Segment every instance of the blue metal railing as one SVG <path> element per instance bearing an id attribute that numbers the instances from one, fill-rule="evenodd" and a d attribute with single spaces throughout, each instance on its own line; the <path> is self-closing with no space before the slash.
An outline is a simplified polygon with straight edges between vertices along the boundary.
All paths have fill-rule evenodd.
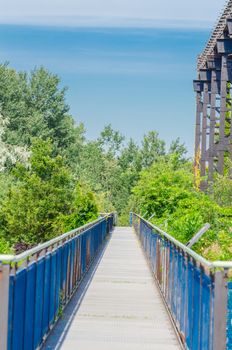
<path id="1" fill-rule="evenodd" d="M 232 350 L 232 282 L 229 282 L 228 285 L 228 309 L 227 326 L 227 340 L 228 338 L 227 344 L 227 348 L 228 350 Z"/>
<path id="2" fill-rule="evenodd" d="M 212 263 L 206 260 L 176 240 L 165 232 L 150 223 L 138 215 L 131 213 L 130 220 L 140 240 L 145 253 L 150 264 L 162 296 L 176 327 L 184 348 L 192 350 L 232 350 L 232 283 L 228 281 L 228 271 L 232 266 L 232 262 L 218 262 Z"/>
<path id="3" fill-rule="evenodd" d="M 5 315 L 8 319 L 7 326 L 2 323 L 0 329 L 2 340 L 0 340 L 1 350 L 33 350 L 39 348 L 52 327 L 59 317 L 63 308 L 70 299 L 80 283 L 113 226 L 114 222 L 114 214 L 108 214 L 94 222 L 72 231 L 20 255 L 12 258 L 0 256 L 5 269 L 5 285 L 7 282 L 7 271 L 8 273 L 8 307 L 4 310 L 9 316 Z M 3 339 L 5 335 L 1 333 L 7 330 L 8 337 L 5 341 Z M 10 269 L 6 270 L 7 265 Z"/>

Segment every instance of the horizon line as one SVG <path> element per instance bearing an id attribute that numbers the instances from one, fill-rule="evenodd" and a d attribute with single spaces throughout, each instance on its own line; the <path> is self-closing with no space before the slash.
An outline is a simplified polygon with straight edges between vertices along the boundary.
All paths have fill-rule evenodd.
<path id="1" fill-rule="evenodd" d="M 167 18 L 162 19 L 150 18 L 131 18 L 119 16 L 118 17 L 102 16 L 41 16 L 19 17 L 15 17 L 11 16 L 7 18 L 0 17 L 0 25 L 15 25 L 22 26 L 45 27 L 82 28 L 103 28 L 128 29 L 167 29 L 204 30 L 211 30 L 214 21 L 200 20 L 202 21 L 191 19 L 187 20 L 179 19 L 175 19 L 175 20 Z"/>

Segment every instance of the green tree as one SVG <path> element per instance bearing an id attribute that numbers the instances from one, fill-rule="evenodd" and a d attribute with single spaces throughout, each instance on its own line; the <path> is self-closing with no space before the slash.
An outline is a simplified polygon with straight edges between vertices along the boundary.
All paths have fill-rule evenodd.
<path id="1" fill-rule="evenodd" d="M 193 187 L 193 177 L 191 169 L 191 164 L 187 163 L 180 164 L 176 167 L 176 155 L 172 154 L 159 159 L 149 168 L 143 171 L 138 183 L 133 190 L 134 194 L 131 200 L 130 210 L 131 209 L 144 215 L 146 213 L 147 218 L 154 214 L 152 222 L 162 228 L 177 239 L 185 244 L 189 241 L 196 232 L 207 222 L 211 225 L 210 229 L 193 248 L 199 253 L 209 259 L 228 260 L 232 259 L 232 206 L 228 207 L 219 206 L 217 202 L 205 193 L 195 191 Z M 229 199 L 224 194 L 222 189 L 222 197 Z"/>
<path id="2" fill-rule="evenodd" d="M 67 215 L 63 217 L 60 217 L 61 221 L 61 227 L 63 224 L 63 231 L 71 230 L 81 226 L 94 220 L 97 219 L 99 211 L 98 210 L 98 206 L 96 198 L 92 191 L 84 184 L 77 184 L 74 190 L 74 200 L 73 200 L 71 212 Z"/>
<path id="3" fill-rule="evenodd" d="M 102 151 L 101 147 L 97 141 L 91 141 L 86 143 L 85 143 L 81 149 L 80 154 L 79 162 L 77 162 L 76 167 L 76 171 L 77 177 L 80 181 L 80 182 L 88 184 L 93 191 L 98 192 L 103 190 L 104 183 L 105 163 L 105 156 Z"/>
<path id="4" fill-rule="evenodd" d="M 119 164 L 121 167 L 123 171 L 128 171 L 128 169 L 137 174 L 142 170 L 142 159 L 140 150 L 138 146 L 133 140 L 134 139 L 130 139 L 128 143 L 122 150 L 120 154 L 119 160 Z"/>
<path id="5" fill-rule="evenodd" d="M 188 159 L 186 158 L 187 152 L 187 150 L 184 144 L 180 142 L 180 138 L 177 138 L 177 139 L 171 142 L 169 150 L 169 155 L 173 155 L 178 163 L 185 163 Z"/>
<path id="6" fill-rule="evenodd" d="M 192 174 L 188 169 L 188 165 L 186 165 L 181 168 L 176 170 L 172 160 L 165 157 L 162 157 L 155 162 L 152 166 L 141 173 L 140 180 L 133 190 L 135 197 L 135 209 L 142 213 L 146 213 L 150 216 L 154 214 L 158 218 L 162 217 L 165 213 L 170 214 L 176 209 L 180 200 L 187 197 L 189 192 L 193 190 L 192 181 Z"/>
<path id="7" fill-rule="evenodd" d="M 101 145 L 104 152 L 110 157 L 116 157 L 120 151 L 122 146 L 122 144 L 125 138 L 121 135 L 119 131 L 114 131 L 112 127 L 109 123 L 109 125 L 105 126 L 98 140 L 99 144 Z"/>
<path id="8" fill-rule="evenodd" d="M 51 73 L 42 67 L 34 70 L 28 74 L 24 72 L 17 72 L 6 64 L 0 66 L 0 102 L 3 116 L 9 120 L 5 134 L 5 141 L 9 144 L 25 146 L 31 146 L 34 137 L 38 137 L 44 139 L 50 139 L 57 148 L 59 152 L 69 148 L 73 150 L 75 144 L 82 140 L 83 134 L 83 126 L 76 126 L 73 119 L 69 114 L 69 107 L 65 100 L 66 88 L 60 88 L 60 80 L 58 76 Z"/>
<path id="9" fill-rule="evenodd" d="M 15 179 L 1 204 L 0 221 L 0 237 L 9 242 L 10 245 L 20 242 L 32 244 L 37 244 L 52 238 L 64 232 L 64 229 L 84 223 L 97 216 L 97 207 L 95 198 L 91 191 L 84 192 L 81 185 L 76 185 L 72 175 L 65 165 L 62 156 L 53 156 L 53 147 L 50 141 L 43 141 L 39 139 L 33 141 L 31 151 L 30 166 L 27 168 L 21 164 L 17 165 L 13 172 Z"/>
<path id="10" fill-rule="evenodd" d="M 14 171 L 17 182 L 12 185 L 8 194 L 2 204 L 2 208 L 0 216 L 0 226 L 5 238 L 12 244 L 17 242 L 38 243 L 51 238 L 60 233 L 57 223 L 60 214 L 68 215 L 70 210 L 73 197 L 72 191 L 73 187 L 71 173 L 64 167 L 63 160 L 60 156 L 53 158 L 51 153 L 53 152 L 51 142 L 47 141 L 36 140 L 33 144 L 32 149 L 32 155 L 30 161 L 31 165 L 29 169 L 19 164 Z"/>
<path id="11" fill-rule="evenodd" d="M 141 153 L 142 161 L 142 165 L 145 169 L 146 168 L 150 166 L 156 161 L 160 158 L 158 157 L 165 155 L 165 142 L 159 138 L 159 134 L 155 131 L 151 131 L 146 135 L 144 137 L 142 143 Z"/>
<path id="12" fill-rule="evenodd" d="M 227 207 L 231 206 L 232 208 L 232 179 L 228 176 L 220 176 L 218 175 L 215 179 L 214 183 L 211 187 L 209 191 L 209 192 L 211 196 L 220 206 Z"/>

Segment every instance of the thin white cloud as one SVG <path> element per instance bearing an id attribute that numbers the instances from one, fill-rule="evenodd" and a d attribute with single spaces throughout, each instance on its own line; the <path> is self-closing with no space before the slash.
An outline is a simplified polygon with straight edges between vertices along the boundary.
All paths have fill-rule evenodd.
<path id="1" fill-rule="evenodd" d="M 188 20 L 176 19 L 164 20 L 152 18 L 135 18 L 119 16 L 110 17 L 98 16 L 45 16 L 41 17 L 39 16 L 21 17 L 14 17 L 10 16 L 2 18 L 0 17 L 0 24 L 11 24 L 49 26 L 80 27 L 85 27 L 89 28 L 94 27 L 109 27 L 116 28 L 114 27 L 139 28 L 185 28 L 190 29 L 194 28 L 201 29 L 209 28 L 214 23 L 211 21 Z"/>
<path id="2" fill-rule="evenodd" d="M 126 26 L 155 27 L 159 26 L 164 27 L 205 27 L 210 25 L 215 21 L 226 0 L 197 0 L 193 1 L 183 0 L 65 0 L 1 0 L 0 23 L 30 24 L 45 25 L 86 26 Z"/>
<path id="3" fill-rule="evenodd" d="M 157 48 L 149 51 L 148 49 L 139 50 L 135 48 L 133 49 L 118 49 L 114 48 L 109 51 L 104 48 L 86 48 L 79 46 L 70 50 L 63 50 L 60 46 L 50 49 L 44 48 L 44 50 L 37 49 L 31 50 L 19 48 L 2 48 L 1 53 L 1 62 L 10 60 L 11 63 L 17 62 L 17 68 L 21 69 L 25 69 L 25 56 L 27 59 L 27 69 L 31 69 L 35 66 L 43 65 L 55 72 L 62 72 L 63 74 L 94 75 L 118 75 L 118 74 L 135 76 L 142 75 L 152 75 L 158 78 L 161 74 L 163 79 L 170 79 L 175 78 L 178 71 L 187 71 L 191 70 L 191 63 L 178 60 L 169 51 L 168 55 Z M 28 62 L 30 62 L 29 67 Z"/>

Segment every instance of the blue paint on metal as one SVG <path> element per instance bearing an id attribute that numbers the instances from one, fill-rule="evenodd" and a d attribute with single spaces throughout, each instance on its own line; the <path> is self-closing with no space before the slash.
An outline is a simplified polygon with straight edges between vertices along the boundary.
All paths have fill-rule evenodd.
<path id="1" fill-rule="evenodd" d="M 35 319 L 34 340 L 34 349 L 35 349 L 41 344 L 43 335 L 42 334 L 42 321 L 43 311 L 44 291 L 44 278 L 45 262 L 45 258 L 41 258 L 37 263 L 36 276 L 36 283 L 35 304 Z"/>
<path id="2" fill-rule="evenodd" d="M 62 285 L 63 297 L 65 300 L 65 296 L 66 290 L 65 292 L 66 287 L 67 273 L 68 257 L 68 243 L 65 243 L 62 250 Z"/>
<path id="3" fill-rule="evenodd" d="M 25 312 L 24 339 L 24 350 L 33 350 L 33 344 L 35 324 L 34 323 L 35 307 L 35 303 L 36 281 L 36 263 L 34 263 L 28 267 L 27 272 L 26 292 L 25 305 Z"/>
<path id="4" fill-rule="evenodd" d="M 104 233 L 106 229 L 106 223 L 104 222 L 102 222 L 101 226 L 101 230 L 100 239 L 102 243 L 104 239 Z"/>
<path id="5" fill-rule="evenodd" d="M 134 214 L 133 217 L 133 226 L 139 237 L 145 253 L 150 263 L 152 270 L 155 275 L 174 321 L 181 335 L 187 349 L 192 350 L 212 350 L 214 311 L 214 283 L 210 274 L 198 267 L 193 258 L 189 256 L 185 251 L 167 239 L 150 224 Z M 229 294 L 227 335 L 228 339 L 227 349 L 232 350 L 232 283 L 227 286 Z"/>
<path id="6" fill-rule="evenodd" d="M 80 258 L 80 278 L 82 278 L 84 270 L 84 265 L 85 253 L 83 247 L 83 234 L 80 238 L 80 253 L 81 251 Z"/>
<path id="7" fill-rule="evenodd" d="M 182 265 L 182 257 L 180 252 L 178 250 L 177 255 L 177 267 L 178 265 L 177 272 L 178 276 L 177 281 L 177 296 L 176 300 L 177 304 L 177 320 L 178 328 L 180 328 L 181 316 L 182 299 L 181 301 L 182 293 L 182 280 L 183 276 Z"/>
<path id="8" fill-rule="evenodd" d="M 188 272 L 187 277 L 188 286 L 187 297 L 187 312 L 186 331 L 186 342 L 189 349 L 191 349 L 192 345 L 193 333 L 192 334 L 193 322 L 193 307 L 194 307 L 193 302 L 193 298 L 194 278 L 194 268 L 193 264 L 189 261 L 188 260 L 187 268 Z"/>
<path id="9" fill-rule="evenodd" d="M 82 271 L 83 275 L 86 269 L 86 235 L 83 235 L 82 238 L 82 247 L 81 247 L 83 255 L 82 253 Z"/>
<path id="10" fill-rule="evenodd" d="M 152 267 L 152 257 L 153 257 L 152 253 L 153 245 L 152 246 L 153 242 L 152 236 L 153 236 L 152 232 L 151 230 L 149 237 L 149 259 Z"/>
<path id="11" fill-rule="evenodd" d="M 158 235 L 155 233 L 154 239 L 155 237 L 154 244 L 154 265 L 155 263 L 154 269 L 154 271 L 156 266 L 157 260 L 157 254 L 156 256 L 157 245 Z"/>
<path id="12" fill-rule="evenodd" d="M 81 254 L 81 237 L 77 237 L 77 259 L 78 263 L 77 267 L 78 273 L 77 278 L 78 284 L 81 279 L 81 257 L 82 259 Z"/>
<path id="13" fill-rule="evenodd" d="M 197 350 L 199 349 L 200 331 L 202 325 L 201 324 L 201 285 L 200 281 L 201 277 L 201 271 L 196 267 L 194 267 L 194 280 L 193 301 L 193 329 L 192 346 L 191 350 Z"/>
<path id="14" fill-rule="evenodd" d="M 69 241 L 68 246 L 68 267 L 67 282 L 67 296 L 69 297 L 71 293 L 70 285 L 71 275 L 71 264 L 72 256 L 71 245 L 71 241 Z"/>
<path id="15" fill-rule="evenodd" d="M 152 266 L 152 270 L 154 273 L 155 265 L 156 249 L 156 235 L 153 233 L 152 232 L 151 239 L 151 258 Z"/>
<path id="16" fill-rule="evenodd" d="M 73 276 L 72 289 L 74 289 L 76 285 L 76 277 L 77 261 L 77 241 L 75 238 L 73 241 Z"/>
<path id="17" fill-rule="evenodd" d="M 177 254 L 178 254 L 176 249 L 177 248 L 173 247 L 173 289 L 171 301 L 171 307 L 173 314 L 173 316 L 176 320 L 177 316 L 176 300 L 177 298 L 177 277 L 178 267 L 178 263 L 177 258 L 178 260 Z"/>
<path id="18" fill-rule="evenodd" d="M 232 282 L 229 282 L 228 285 L 228 310 L 227 327 L 227 350 L 232 350 Z"/>
<path id="19" fill-rule="evenodd" d="M 57 250 L 51 254 L 51 272 L 50 283 L 49 308 L 49 326 L 51 326 L 54 321 L 55 317 L 55 295 L 56 277 L 56 269 L 57 263 L 56 259 L 57 255 Z"/>
<path id="20" fill-rule="evenodd" d="M 171 308 L 172 297 L 173 279 L 173 247 L 171 243 L 170 242 L 169 251 L 169 271 L 168 282 L 169 286 L 168 290 L 169 292 L 167 300 L 170 310 Z"/>
<path id="21" fill-rule="evenodd" d="M 92 258 L 94 255 L 95 242 L 98 238 L 98 231 L 100 231 L 95 229 L 97 228 L 94 228 L 90 230 L 89 235 L 90 242 L 89 249 L 89 259 L 91 263 Z"/>
<path id="22" fill-rule="evenodd" d="M 49 316 L 50 296 L 50 290 L 51 270 L 51 255 L 49 252 L 45 258 L 44 277 L 44 294 L 43 299 L 44 301 L 42 306 L 41 304 L 41 308 L 43 305 L 43 310 L 42 329 L 42 334 L 46 334 L 48 332 L 49 324 Z"/>
<path id="23" fill-rule="evenodd" d="M 66 289 L 66 298 L 69 298 L 70 294 L 70 269 L 71 261 L 70 263 L 71 257 L 71 244 L 70 240 L 67 244 L 67 272 Z"/>
<path id="24" fill-rule="evenodd" d="M 41 346 L 45 335 L 49 332 L 51 326 L 56 320 L 61 303 L 67 303 L 82 277 L 86 272 L 90 264 L 113 225 L 113 218 L 105 218 L 103 221 L 96 224 L 79 235 L 72 238 L 61 246 L 54 248 L 54 251 L 48 253 L 43 257 L 29 264 L 9 277 L 9 299 L 8 322 L 8 350 L 34 350 Z"/>
<path id="25" fill-rule="evenodd" d="M 14 292 L 15 276 L 11 275 L 10 277 L 9 284 L 9 299 L 8 324 L 8 350 L 11 350 L 12 348 L 12 341 L 13 323 L 13 315 L 14 297 Z"/>
<path id="26" fill-rule="evenodd" d="M 202 301 L 201 306 L 202 304 L 201 311 L 201 318 L 200 339 L 200 349 L 208 349 L 210 350 L 210 330 L 211 332 L 210 314 L 211 298 L 212 282 L 211 277 L 208 276 L 204 273 L 202 273 Z"/>
<path id="27" fill-rule="evenodd" d="M 24 323 L 25 309 L 26 283 L 26 279 L 27 271 L 24 269 L 17 272 L 15 278 L 14 294 L 13 313 L 13 321 L 12 344 L 12 350 L 23 350 L 24 340 Z"/>
<path id="28" fill-rule="evenodd" d="M 70 271 L 69 288 L 69 295 L 71 295 L 73 290 L 73 283 L 74 279 L 73 275 L 74 271 L 74 264 L 75 254 L 74 247 L 75 249 L 75 244 L 74 240 L 71 240 L 70 243 Z"/>
<path id="29" fill-rule="evenodd" d="M 62 258 L 62 247 L 60 247 L 57 252 L 57 256 L 56 277 L 55 296 L 55 316 L 57 316 L 59 309 L 61 300 L 61 288 L 62 290 L 61 281 L 61 274 L 62 268 L 61 270 Z"/>
<path id="30" fill-rule="evenodd" d="M 185 334 L 185 328 L 186 310 L 186 306 L 185 308 L 186 302 L 186 282 L 187 284 L 186 277 L 187 277 L 186 272 L 187 271 L 186 260 L 182 254 L 181 257 L 182 264 L 181 275 L 181 295 L 180 314 L 180 329 L 183 334 Z"/>

